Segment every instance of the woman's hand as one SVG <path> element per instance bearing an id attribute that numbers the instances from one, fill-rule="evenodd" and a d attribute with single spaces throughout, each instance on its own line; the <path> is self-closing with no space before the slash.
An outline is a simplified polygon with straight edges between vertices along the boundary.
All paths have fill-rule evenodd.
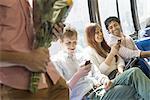
<path id="1" fill-rule="evenodd" d="M 110 80 L 105 83 L 104 84 L 104 88 L 107 92 L 112 86 L 112 81 Z"/>
<path id="2" fill-rule="evenodd" d="M 110 53 L 114 55 L 117 55 L 120 47 L 120 45 L 116 44 L 112 46 L 111 49 Z"/>

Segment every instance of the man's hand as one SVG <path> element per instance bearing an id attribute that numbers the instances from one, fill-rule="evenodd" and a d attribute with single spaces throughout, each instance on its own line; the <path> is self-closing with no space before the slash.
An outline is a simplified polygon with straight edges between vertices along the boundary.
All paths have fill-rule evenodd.
<path id="1" fill-rule="evenodd" d="M 53 36 L 53 40 L 57 40 L 60 39 L 63 33 L 63 29 L 65 25 L 61 22 L 56 24 L 55 24 L 52 30 L 52 32 L 54 35 Z"/>
<path id="2" fill-rule="evenodd" d="M 25 67 L 31 71 L 36 72 L 46 72 L 46 67 L 49 61 L 49 53 L 47 48 L 39 48 L 37 49 L 36 49 L 31 52 L 27 54 L 29 56 L 28 61 L 30 62 L 26 62 L 24 63 L 28 66 Z"/>
<path id="3" fill-rule="evenodd" d="M 104 89 L 107 91 L 111 88 L 112 84 L 111 80 L 107 81 L 104 85 Z"/>
<path id="4" fill-rule="evenodd" d="M 88 73 L 91 69 L 91 63 L 87 65 L 82 65 L 77 72 L 80 78 L 81 78 L 88 75 Z"/>
<path id="5" fill-rule="evenodd" d="M 18 63 L 18 66 L 22 66 L 26 68 L 31 71 L 38 72 L 44 72 L 46 71 L 46 67 L 49 60 L 49 54 L 48 49 L 44 48 L 40 48 L 36 49 L 30 52 L 14 52 L 4 51 L 0 51 L 0 60 L 1 62 L 5 62 L 15 64 L 17 65 Z M 3 67 L 2 65 L 1 67 Z"/>

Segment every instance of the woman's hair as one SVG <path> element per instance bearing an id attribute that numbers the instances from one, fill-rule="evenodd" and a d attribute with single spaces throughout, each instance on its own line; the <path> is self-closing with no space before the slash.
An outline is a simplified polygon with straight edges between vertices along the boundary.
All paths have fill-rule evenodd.
<path id="1" fill-rule="evenodd" d="M 103 40 L 101 43 L 101 46 L 103 47 L 101 48 L 100 49 L 100 44 L 98 44 L 95 40 L 95 34 L 98 34 L 95 32 L 97 27 L 101 28 L 100 27 L 99 25 L 95 23 L 92 23 L 86 27 L 85 32 L 85 36 L 88 46 L 89 46 L 95 49 L 99 55 L 105 58 L 107 57 L 107 53 L 106 55 L 102 50 L 102 48 L 106 51 L 107 52 L 109 53 L 111 48 L 108 46 L 104 39 Z"/>
<path id="2" fill-rule="evenodd" d="M 70 26 L 66 26 L 63 31 L 63 33 L 60 39 L 61 39 L 62 42 L 65 37 L 70 38 L 73 36 L 76 36 L 77 39 L 77 31 L 75 30 L 76 29 Z"/>

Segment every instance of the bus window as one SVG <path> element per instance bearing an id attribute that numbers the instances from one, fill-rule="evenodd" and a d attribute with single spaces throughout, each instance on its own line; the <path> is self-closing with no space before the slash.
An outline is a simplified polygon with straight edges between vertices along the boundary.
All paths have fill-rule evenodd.
<path id="1" fill-rule="evenodd" d="M 101 22 L 102 28 L 104 32 L 105 33 L 107 33 L 104 23 L 105 19 L 109 17 L 110 16 L 117 16 L 116 2 L 115 0 L 98 0 L 99 10 Z M 106 35 L 108 34 L 105 34 L 105 36 Z"/>
<path id="2" fill-rule="evenodd" d="M 73 6 L 65 22 L 66 24 L 70 24 L 70 25 L 74 26 L 79 34 L 78 36 L 79 44 L 79 45 L 84 46 L 85 46 L 84 37 L 83 37 L 85 25 L 88 23 L 90 23 L 90 20 L 88 8 L 88 1 L 86 0 L 74 0 Z"/>
<path id="3" fill-rule="evenodd" d="M 121 22 L 123 33 L 129 35 L 133 34 L 135 30 L 134 27 L 132 18 L 131 11 L 130 0 L 118 0 L 119 10 L 119 14 Z"/>
<path id="4" fill-rule="evenodd" d="M 76 29 L 78 33 L 78 42 L 79 46 L 83 47 L 85 46 L 84 37 L 83 37 L 85 25 L 90 22 L 88 7 L 88 3 L 87 0 L 74 0 L 73 3 L 73 5 L 65 21 L 65 23 L 70 25 L 76 28 Z M 60 49 L 61 51 L 61 44 L 60 46 L 59 41 L 55 41 L 57 42 L 52 42 L 52 44 L 50 48 L 49 49 L 51 53 L 51 55 L 55 55 Z"/>
<path id="5" fill-rule="evenodd" d="M 138 13 L 140 24 L 141 29 L 145 28 L 146 24 L 148 20 L 149 18 L 150 20 L 150 9 L 149 11 L 150 8 L 149 3 L 150 5 L 150 0 L 143 0 L 145 1 L 141 0 L 137 0 L 137 5 Z"/>
<path id="6" fill-rule="evenodd" d="M 138 34 L 139 32 L 138 37 L 140 38 L 149 37 L 150 35 L 150 9 L 149 11 L 150 8 L 149 3 L 150 5 L 150 0 L 143 0 L 145 1 L 141 0 L 137 0 L 137 9 L 139 18 L 139 22 L 140 24 L 141 30 L 139 30 Z"/>

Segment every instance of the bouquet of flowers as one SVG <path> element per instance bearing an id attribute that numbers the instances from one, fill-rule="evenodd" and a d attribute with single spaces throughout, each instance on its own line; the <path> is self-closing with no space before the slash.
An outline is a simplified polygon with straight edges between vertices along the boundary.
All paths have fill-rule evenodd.
<path id="1" fill-rule="evenodd" d="M 40 19 L 40 21 L 36 19 L 35 21 L 39 22 L 38 24 L 36 23 L 33 24 L 41 27 L 35 28 L 36 33 L 36 37 L 35 48 L 41 47 L 48 48 L 50 47 L 52 39 L 53 34 L 52 31 L 53 26 L 57 23 L 65 19 L 68 11 L 69 11 L 69 6 L 71 6 L 72 2 L 72 0 L 66 0 L 68 1 L 62 0 L 55 0 L 52 4 L 51 0 L 35 0 L 36 2 L 36 10 L 35 8 L 36 16 L 35 14 L 33 18 L 35 17 L 39 17 Z M 38 84 L 40 80 L 41 74 L 40 72 L 32 72 L 31 77 L 29 90 L 33 93 L 37 92 L 38 88 Z"/>

